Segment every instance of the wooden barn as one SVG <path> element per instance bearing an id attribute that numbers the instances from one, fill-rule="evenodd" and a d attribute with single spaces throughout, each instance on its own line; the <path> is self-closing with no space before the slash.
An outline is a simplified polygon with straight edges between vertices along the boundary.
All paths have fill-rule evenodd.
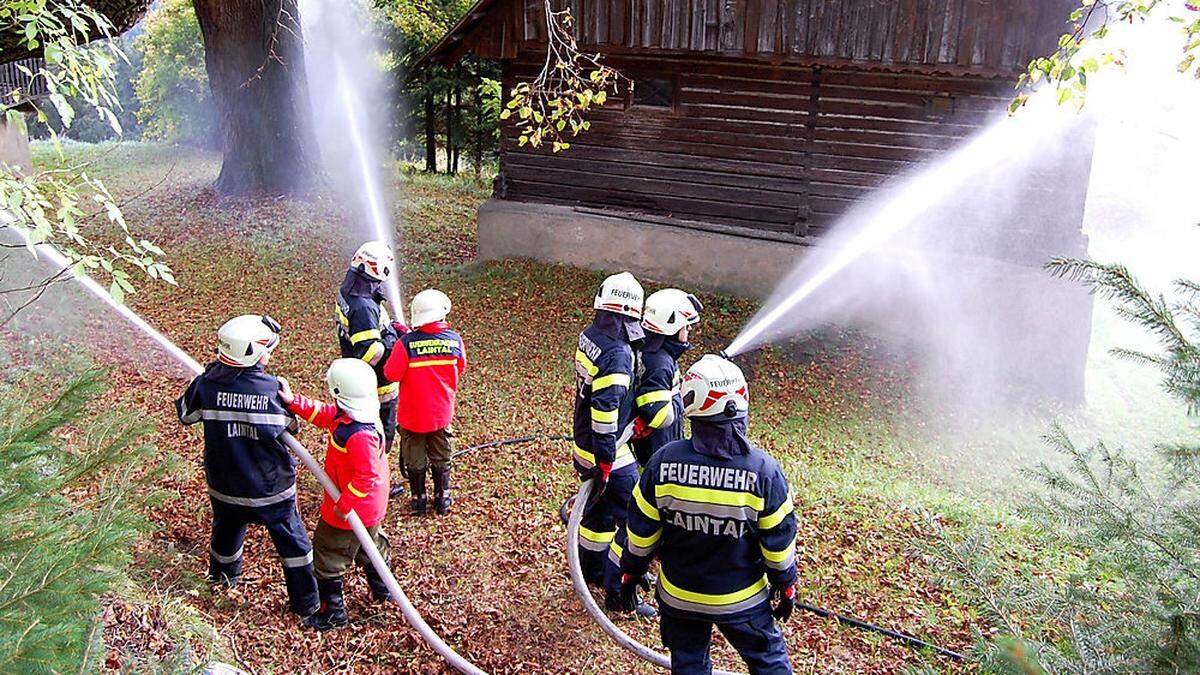
<path id="1" fill-rule="evenodd" d="M 622 268 L 657 278 L 757 295 L 768 293 L 843 212 L 891 178 L 956 146 L 1002 112 L 1013 97 L 1015 80 L 1032 58 L 1054 50 L 1076 0 L 549 0 L 571 9 L 580 46 L 636 82 L 632 93 L 591 114 L 591 129 L 573 140 L 565 153 L 519 146 L 511 124 L 504 131 L 494 196 L 479 213 L 480 254 L 484 258 L 527 257 L 605 269 Z M 428 62 L 449 66 L 466 53 L 502 61 L 505 87 L 536 76 L 546 55 L 545 0 L 482 0 L 425 56 Z M 1055 181 L 1047 208 L 1014 224 L 1013 242 L 1034 241 L 1061 254 L 1080 253 L 1085 247 L 1081 226 L 1091 155 L 1089 143 L 1064 166 L 1045 169 L 1071 179 Z M 1088 332 L 1062 326 L 1070 351 L 1086 355 Z M 1090 318 L 1090 302 L 1077 310 Z"/>

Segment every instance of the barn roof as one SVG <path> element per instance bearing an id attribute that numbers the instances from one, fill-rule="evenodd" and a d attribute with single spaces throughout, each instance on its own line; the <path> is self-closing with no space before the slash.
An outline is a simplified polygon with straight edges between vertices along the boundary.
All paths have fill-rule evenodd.
<path id="1" fill-rule="evenodd" d="M 152 0 L 86 0 L 86 4 L 97 9 L 108 18 L 114 27 L 114 33 L 119 34 L 125 32 L 140 20 L 152 3 Z M 40 54 L 32 54 L 20 44 L 21 35 L 14 30 L 0 31 L 0 64 L 6 63 L 33 56 L 40 56 Z"/>
<path id="2" fill-rule="evenodd" d="M 696 54 L 804 64 L 831 62 L 873 69 L 1007 78 L 1023 70 L 1032 58 L 1055 48 L 1059 35 L 1067 30 L 1066 18 L 1078 0 L 551 0 L 555 8 L 569 7 L 576 22 L 576 36 L 582 49 L 601 52 Z M 535 51 L 545 43 L 544 0 L 480 0 L 420 61 L 451 65 L 469 51 L 486 58 L 512 59 L 523 51 Z"/>

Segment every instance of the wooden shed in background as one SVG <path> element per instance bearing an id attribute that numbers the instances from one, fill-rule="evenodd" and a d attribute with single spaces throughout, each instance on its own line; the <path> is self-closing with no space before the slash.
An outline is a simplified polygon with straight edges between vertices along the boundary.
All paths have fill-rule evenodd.
<path id="1" fill-rule="evenodd" d="M 485 258 L 528 257 L 607 269 L 622 268 L 658 278 L 758 295 L 765 295 L 843 212 L 891 178 L 956 146 L 1006 109 L 1017 77 L 1033 57 L 1053 51 L 1076 0 L 550 0 L 555 8 L 570 7 L 581 50 L 595 53 L 635 82 L 634 92 L 590 114 L 591 129 L 574 139 L 565 153 L 519 146 L 511 123 L 504 128 L 494 197 L 479 212 L 480 255 Z M 480 0 L 425 58 L 429 62 L 450 66 L 466 52 L 502 61 L 505 88 L 536 76 L 546 56 L 545 0 Z M 1022 242 L 1036 242 L 1035 264 L 1047 246 L 1063 255 L 1083 252 L 1081 227 L 1091 153 L 1089 148 L 1069 159 L 1075 166 L 1046 168 L 1071 180 L 1055 184 L 1054 208 L 1014 223 L 1011 238 L 1019 259 Z M 1065 339 L 1086 356 L 1087 330 Z"/>

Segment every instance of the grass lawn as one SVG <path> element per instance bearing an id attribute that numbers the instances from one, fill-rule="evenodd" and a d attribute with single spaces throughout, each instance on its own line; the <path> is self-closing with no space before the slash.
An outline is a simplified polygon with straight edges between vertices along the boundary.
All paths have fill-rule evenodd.
<path id="1" fill-rule="evenodd" d="M 751 437 L 781 460 L 795 492 L 799 527 L 800 594 L 805 602 L 845 612 L 956 649 L 966 649 L 979 619 L 962 598 L 942 587 L 920 547 L 929 517 L 950 525 L 983 524 L 996 528 L 1002 549 L 1017 568 L 1064 567 L 1057 554 L 1038 558 L 1032 533 L 1008 513 L 1010 502 L 966 479 L 981 464 L 1026 463 L 1046 426 L 1041 418 L 973 441 L 929 431 L 913 406 L 903 364 L 879 355 L 870 343 L 848 336 L 821 349 L 807 366 L 785 359 L 781 349 L 768 347 L 748 359 L 753 404 Z M 179 287 L 144 284 L 127 302 L 184 349 L 204 361 L 219 323 L 236 314 L 267 312 L 282 322 L 286 332 L 271 369 L 288 377 L 298 391 L 323 396 L 322 375 L 337 349 L 331 306 L 348 257 L 364 233 L 332 198 L 218 204 L 209 187 L 219 170 L 219 156 L 148 144 L 68 145 L 69 162 L 92 160 L 89 172 L 103 177 L 122 200 L 130 227 L 165 248 Z M 303 631 L 286 612 L 278 561 L 264 532 L 253 530 L 246 544 L 246 582 L 231 592 L 212 593 L 200 578 L 207 565 L 208 505 L 200 463 L 201 438 L 173 421 L 172 401 L 185 384 L 159 356 L 120 336 L 125 328 L 109 318 L 88 337 L 96 358 L 115 368 L 114 405 L 136 409 L 157 422 L 156 445 L 184 462 L 157 468 L 170 498 L 152 515 L 161 529 L 140 546 L 137 594 L 111 600 L 109 646 L 113 663 L 187 646 L 200 656 L 226 659 L 258 672 L 433 670 L 443 668 L 394 608 L 369 607 L 362 579 L 351 577 L 348 601 L 354 629 L 321 636 Z M 470 453 L 456 465 L 456 511 L 449 518 L 411 518 L 395 507 L 385 524 L 395 551 L 394 569 L 407 594 L 449 644 L 489 672 L 629 672 L 650 670 L 616 647 L 588 620 L 570 588 L 556 506 L 576 485 L 565 443 L 541 442 Z M 470 358 L 455 426 L 462 445 L 531 434 L 561 435 L 570 427 L 573 341 L 587 321 L 599 273 L 526 261 L 476 262 L 474 210 L 490 191 L 482 181 L 396 172 L 394 211 L 402 250 L 404 293 L 435 285 L 453 298 L 451 320 L 466 337 Z M 783 628 L 798 672 L 887 672 L 922 664 L 949 671 L 955 665 L 800 612 Z M 757 307 L 749 300 L 702 293 L 706 312 L 692 357 L 725 347 Z M 320 489 L 306 476 L 300 505 L 307 523 L 315 526 Z M 641 641 L 659 647 L 654 623 L 628 626 Z M 324 439 L 307 428 L 300 438 L 312 451 L 323 450 Z M 717 665 L 740 670 L 735 655 L 722 644 Z M 58 162 L 42 145 L 35 152 L 42 165 Z M 1095 428 L 1094 420 L 1078 419 L 1078 429 Z"/>

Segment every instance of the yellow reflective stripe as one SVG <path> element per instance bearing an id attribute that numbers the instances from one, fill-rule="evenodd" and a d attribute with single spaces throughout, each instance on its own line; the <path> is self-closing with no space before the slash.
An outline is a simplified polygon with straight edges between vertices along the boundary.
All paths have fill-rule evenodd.
<path id="1" fill-rule="evenodd" d="M 647 404 L 671 400 L 673 396 L 673 391 L 668 389 L 649 392 L 638 396 L 635 400 L 635 405 L 639 407 L 643 406 Z"/>
<path id="2" fill-rule="evenodd" d="M 591 408 L 591 419 L 596 422 L 607 423 L 616 423 L 618 419 L 618 410 L 606 411 L 599 410 L 595 408 Z"/>
<path id="3" fill-rule="evenodd" d="M 592 453 L 576 446 L 575 445 L 574 452 L 575 456 L 583 460 L 590 465 L 595 465 L 595 455 Z M 628 444 L 622 444 L 616 451 L 614 459 L 619 459 L 627 456 L 631 456 L 632 452 Z"/>
<path id="4" fill-rule="evenodd" d="M 643 549 L 647 549 L 655 545 L 659 540 L 662 534 L 662 528 L 657 529 L 653 534 L 647 537 L 642 537 L 636 534 L 631 528 L 627 528 L 627 535 L 630 542 L 634 545 Z"/>
<path id="5" fill-rule="evenodd" d="M 794 549 L 796 541 L 796 537 L 794 537 L 791 542 L 787 545 L 783 551 L 773 551 L 760 544 L 761 552 L 765 559 L 771 562 L 780 563 L 784 562 L 792 553 Z"/>
<path id="6" fill-rule="evenodd" d="M 335 304 L 335 309 L 339 322 L 344 326 L 348 326 L 349 322 L 348 318 L 342 311 L 340 305 Z"/>
<path id="7" fill-rule="evenodd" d="M 414 368 L 444 365 L 454 365 L 458 363 L 457 359 L 443 359 L 439 360 L 417 361 L 410 361 L 408 365 L 409 369 Z"/>
<path id="8" fill-rule="evenodd" d="M 374 342 L 368 349 L 361 358 L 364 362 L 371 363 L 377 359 L 383 352 L 385 348 L 381 342 Z"/>
<path id="9" fill-rule="evenodd" d="M 356 496 L 360 498 L 366 498 L 368 495 L 365 493 L 360 491 L 353 486 L 353 484 L 348 482 L 346 487 L 349 492 Z"/>
<path id="10" fill-rule="evenodd" d="M 655 487 L 655 497 L 669 496 L 693 502 L 733 506 L 748 506 L 760 512 L 763 508 L 763 498 L 751 493 L 702 488 L 670 484 L 660 484 Z"/>
<path id="11" fill-rule="evenodd" d="M 661 428 L 664 424 L 668 415 L 673 414 L 673 407 L 669 405 L 663 407 L 648 424 L 649 427 L 655 429 Z"/>
<path id="12" fill-rule="evenodd" d="M 576 362 L 582 366 L 588 374 L 594 377 L 599 370 L 583 351 L 577 349 L 575 356 Z"/>
<path id="13" fill-rule="evenodd" d="M 398 391 L 399 383 L 391 383 L 377 388 L 377 392 L 379 395 L 383 395 Z"/>
<path id="14" fill-rule="evenodd" d="M 381 337 L 381 332 L 377 329 L 370 329 L 355 333 L 349 337 L 351 344 L 356 344 L 363 341 L 373 339 L 378 341 Z"/>
<path id="15" fill-rule="evenodd" d="M 601 532 L 597 532 L 584 527 L 580 525 L 579 532 L 580 536 L 595 543 L 602 544 L 608 544 L 613 541 L 616 531 Z"/>
<path id="16" fill-rule="evenodd" d="M 592 385 L 593 392 L 601 390 L 613 386 L 622 386 L 628 388 L 630 381 L 630 377 L 622 373 L 615 373 L 603 376 L 594 379 Z"/>
<path id="17" fill-rule="evenodd" d="M 314 404 L 312 413 L 308 416 L 307 421 L 313 423 L 316 418 L 319 414 L 321 409 L 319 405 Z"/>
<path id="18" fill-rule="evenodd" d="M 768 583 L 766 574 L 757 582 L 746 588 L 741 590 L 723 594 L 707 594 L 694 592 L 681 589 L 671 583 L 660 568 L 658 580 L 663 590 L 673 597 L 693 603 L 716 606 L 735 604 L 751 597 L 765 589 Z"/>
<path id="19" fill-rule="evenodd" d="M 786 516 L 793 512 L 794 508 L 790 490 L 783 504 L 774 512 L 766 516 L 759 518 L 758 523 L 759 529 L 770 529 L 780 524 Z"/>
<path id="20" fill-rule="evenodd" d="M 346 448 L 339 445 L 335 442 L 332 432 L 329 433 L 329 446 L 340 452 L 344 453 L 348 452 Z"/>
<path id="21" fill-rule="evenodd" d="M 643 515 L 652 520 L 657 521 L 661 519 L 658 511 L 656 507 L 651 505 L 645 498 L 639 484 L 633 491 L 635 503 Z"/>
<path id="22" fill-rule="evenodd" d="M 619 558 L 621 557 L 623 552 L 622 547 L 617 544 L 615 540 L 610 544 L 609 550 L 613 553 Z"/>

